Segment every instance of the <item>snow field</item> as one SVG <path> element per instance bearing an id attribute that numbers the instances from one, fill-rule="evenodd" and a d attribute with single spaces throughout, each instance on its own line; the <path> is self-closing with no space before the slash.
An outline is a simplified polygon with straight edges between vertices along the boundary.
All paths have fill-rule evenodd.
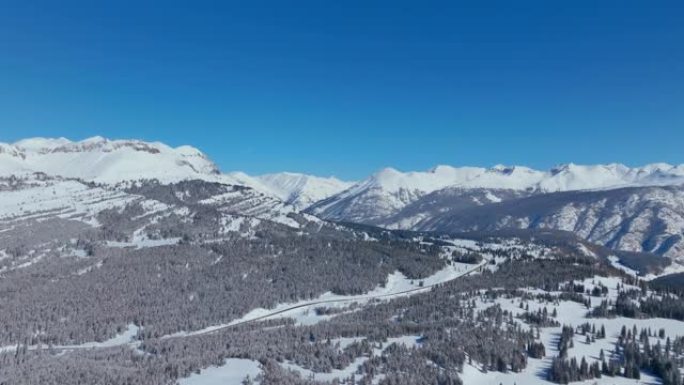
<path id="1" fill-rule="evenodd" d="M 584 305 L 570 301 L 562 301 L 558 304 L 540 302 L 536 300 L 524 301 L 529 307 L 529 311 L 533 312 L 546 307 L 550 315 L 555 308 L 558 314 L 555 318 L 562 326 L 540 328 L 540 339 L 546 349 L 546 357 L 540 359 L 528 358 L 528 364 L 524 371 L 518 373 L 484 372 L 480 364 L 465 365 L 461 377 L 466 385 L 502 385 L 525 384 L 536 385 L 553 383 L 546 380 L 546 374 L 553 358 L 559 355 L 557 346 L 563 325 L 571 325 L 576 328 L 583 323 L 595 324 L 597 329 L 604 325 L 607 337 L 587 344 L 585 335 L 575 333 L 573 340 L 573 347 L 568 350 L 568 359 L 574 357 L 579 361 L 584 357 L 589 364 L 599 360 L 600 352 L 602 348 L 607 360 L 612 356 L 623 325 L 630 329 L 634 326 L 640 331 L 644 328 L 649 328 L 656 333 L 661 328 L 665 328 L 667 336 L 673 338 L 684 334 L 684 322 L 670 319 L 655 318 L 645 319 L 634 319 L 622 317 L 610 318 L 589 318 L 585 316 L 589 310 Z M 614 277 L 594 277 L 575 283 L 582 284 L 590 290 L 600 283 L 609 289 L 607 297 L 590 297 L 592 308 L 597 307 L 604 300 L 609 299 L 613 301 L 617 298 L 617 286 L 620 280 Z M 629 379 L 622 377 L 606 377 L 581 382 L 577 384 L 660 384 L 660 379 L 642 371 L 640 380 Z M 498 304 L 504 310 L 511 312 L 516 316 L 525 312 L 520 306 L 520 298 L 504 298 L 500 297 L 494 300 L 476 300 L 477 309 L 484 309 Z M 513 318 L 516 323 L 529 327 L 526 323 L 519 319 Z M 528 290 L 531 294 L 546 293 L 538 290 Z M 651 343 L 655 344 L 658 338 L 652 336 Z M 665 346 L 665 339 L 661 339 L 661 344 Z M 557 291 L 548 294 L 559 294 Z"/>
<path id="2" fill-rule="evenodd" d="M 258 362 L 246 359 L 228 358 L 222 366 L 213 366 L 203 369 L 198 373 L 194 373 L 188 377 L 179 379 L 179 385 L 241 385 L 243 380 L 248 376 L 253 380 L 262 371 Z M 258 385 L 258 381 L 253 384 Z"/>

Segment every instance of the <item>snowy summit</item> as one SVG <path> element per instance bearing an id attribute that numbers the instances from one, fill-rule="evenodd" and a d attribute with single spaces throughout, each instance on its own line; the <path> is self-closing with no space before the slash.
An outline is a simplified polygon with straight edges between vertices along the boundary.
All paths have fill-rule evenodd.
<path id="1" fill-rule="evenodd" d="M 39 172 L 54 176 L 76 178 L 105 183 L 112 183 L 129 180 L 154 179 L 169 181 L 205 177 L 219 174 L 218 168 L 201 151 L 189 146 L 174 148 L 158 142 L 145 142 L 138 140 L 111 140 L 100 137 L 94 137 L 76 142 L 61 138 L 56 139 L 38 138 L 25 139 L 12 144 L 0 143 L 0 175 L 18 175 Z"/>

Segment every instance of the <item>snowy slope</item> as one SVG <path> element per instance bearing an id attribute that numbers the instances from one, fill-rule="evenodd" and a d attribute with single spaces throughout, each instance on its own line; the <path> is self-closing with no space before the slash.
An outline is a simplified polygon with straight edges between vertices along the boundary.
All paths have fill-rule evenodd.
<path id="1" fill-rule="evenodd" d="M 218 174 L 218 169 L 208 158 L 197 149 L 187 146 L 173 148 L 158 142 L 151 143 L 135 140 L 109 140 L 98 136 L 77 142 L 73 142 L 63 138 L 56 139 L 36 138 L 22 140 L 13 144 L 0 144 L 0 176 L 17 175 L 24 175 L 28 173 L 39 172 L 54 176 L 78 178 L 105 183 L 113 183 L 126 180 L 153 179 L 172 181 L 194 178 L 207 178 Z"/>
<path id="2" fill-rule="evenodd" d="M 555 310 L 558 315 L 556 319 L 562 321 L 562 325 L 572 325 L 576 327 L 585 323 L 599 325 L 605 328 L 606 338 L 592 340 L 588 343 L 584 334 L 578 333 L 572 336 L 572 347 L 568 349 L 568 358 L 576 358 L 579 362 L 584 357 L 590 364 L 599 360 L 602 349 L 609 358 L 615 353 L 615 345 L 619 338 L 621 329 L 624 325 L 635 327 L 639 329 L 648 328 L 655 330 L 663 329 L 674 332 L 682 329 L 684 322 L 672 319 L 655 318 L 639 319 L 621 317 L 607 318 L 589 318 L 586 306 L 570 301 L 561 301 L 557 303 L 550 303 L 539 300 L 533 300 L 525 303 L 531 313 L 546 308 Z M 519 372 L 509 371 L 505 373 L 485 370 L 482 364 L 475 362 L 464 365 L 463 370 L 459 375 L 465 384 L 495 385 L 500 384 L 550 385 L 555 384 L 546 378 L 547 371 L 551 364 L 552 359 L 559 356 L 558 342 L 561 326 L 539 327 L 541 341 L 546 349 L 545 357 L 537 359 L 529 356 L 527 368 Z M 517 317 L 526 311 L 520 308 L 520 300 L 516 298 L 500 298 L 483 298 L 476 300 L 476 308 L 483 309 L 496 306 L 515 315 L 513 320 L 523 328 L 535 327 Z M 661 380 L 647 372 L 643 372 L 640 379 L 630 379 L 619 376 L 579 381 L 570 383 L 583 385 L 602 384 L 618 385 L 661 384 Z M 597 277 L 585 279 L 580 283 L 591 290 L 600 285 L 609 289 L 606 298 L 614 302 L 618 295 L 617 284 L 625 284 L 615 277 Z M 598 307 L 604 298 L 586 296 L 592 309 Z M 657 343 L 664 345 L 666 340 L 653 335 L 649 340 L 653 347 Z M 530 295 L 536 292 L 530 289 Z M 555 295 L 559 292 L 548 292 Z"/>
<path id="3" fill-rule="evenodd" d="M 296 173 L 285 172 L 255 176 L 250 176 L 241 172 L 233 172 L 226 175 L 241 184 L 243 184 L 272 195 L 280 199 L 285 202 L 294 206 L 298 209 L 305 209 L 316 202 L 334 195 L 352 186 L 353 182 L 342 181 L 334 177 L 320 177 Z"/>
<path id="4" fill-rule="evenodd" d="M 391 214 L 428 193 L 435 191 L 453 184 L 460 180 L 469 180 L 475 177 L 479 172 L 479 168 L 453 168 L 446 166 L 440 166 L 427 172 L 412 172 L 404 173 L 392 168 L 386 168 L 374 174 L 365 180 L 338 194 L 315 204 L 310 208 L 311 212 L 324 218 L 372 223 L 379 219 Z"/>
<path id="5" fill-rule="evenodd" d="M 417 213 L 429 213 L 411 224 L 411 229 L 428 231 L 433 230 L 450 232 L 492 230 L 511 228 L 551 229 L 570 231 L 591 242 L 622 250 L 651 252 L 684 261 L 684 188 L 675 186 L 651 186 L 603 190 L 563 192 L 533 195 L 529 197 L 513 198 L 500 203 L 458 208 L 442 212 L 424 210 Z M 424 200 L 429 209 L 436 206 L 435 202 L 428 202 L 428 197 L 411 206 L 419 206 Z M 402 214 L 417 215 L 402 209 Z M 393 220 L 406 219 L 398 215 Z"/>
<path id="6" fill-rule="evenodd" d="M 140 197 L 136 197 L 117 190 L 94 187 L 90 187 L 80 182 L 72 180 L 31 180 L 20 186 L 8 186 L 5 180 L 0 180 L 0 222 L 56 217 L 68 219 L 76 219 L 92 224 L 98 223 L 95 218 L 98 213 L 106 209 L 119 208 L 136 201 L 140 201 Z"/>
<path id="7" fill-rule="evenodd" d="M 163 182 L 174 182 L 182 180 L 197 179 L 248 186 L 292 205 L 298 209 L 303 209 L 320 200 L 327 198 L 352 186 L 352 182 L 345 182 L 333 177 L 326 178 L 294 173 L 281 173 L 258 176 L 250 176 L 241 172 L 235 172 L 228 174 L 220 174 L 216 165 L 197 149 L 187 146 L 173 148 L 158 142 L 145 142 L 137 140 L 111 140 L 100 137 L 94 137 L 82 141 L 74 142 L 64 138 L 33 138 L 22 140 L 12 144 L 0 143 L 0 176 L 25 176 L 36 172 L 40 172 L 52 176 L 75 178 L 109 184 L 144 179 L 156 179 Z"/>

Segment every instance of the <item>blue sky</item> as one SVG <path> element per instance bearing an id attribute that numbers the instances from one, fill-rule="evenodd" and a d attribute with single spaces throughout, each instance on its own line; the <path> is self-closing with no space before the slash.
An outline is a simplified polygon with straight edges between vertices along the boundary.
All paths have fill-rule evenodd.
<path id="1" fill-rule="evenodd" d="M 165 2 L 117 1 L 105 6 L 91 1 L 38 2 L 5 0 L 0 15 L 0 141 L 9 142 L 28 136 L 64 136 L 75 140 L 95 135 L 162 141 L 172 145 L 191 144 L 206 152 L 223 169 L 259 173 L 287 170 L 357 179 L 387 165 L 405 170 L 426 169 L 437 164 L 468 165 L 520 164 L 540 168 L 573 161 L 577 163 L 620 162 L 631 165 L 660 161 L 684 163 L 684 4 L 680 1 L 467 1 L 334 1 Z"/>

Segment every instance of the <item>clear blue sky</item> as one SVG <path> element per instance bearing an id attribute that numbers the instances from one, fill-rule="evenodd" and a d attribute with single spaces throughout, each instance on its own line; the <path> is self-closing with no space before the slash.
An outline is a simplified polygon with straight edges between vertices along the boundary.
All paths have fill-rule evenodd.
<path id="1" fill-rule="evenodd" d="M 437 164 L 468 165 L 520 164 L 541 168 L 572 161 L 578 163 L 621 162 L 632 165 L 658 161 L 684 163 L 684 3 L 680 1 L 357 1 L 196 1 L 176 2 L 113 1 L 107 6 L 94 1 L 20 1 L 4 1 L 0 13 L 0 141 L 9 142 L 28 136 L 64 136 L 75 140 L 95 135 L 163 141 L 172 145 L 191 144 L 203 150 L 226 171 L 239 169 L 254 173 L 290 170 L 355 179 L 388 165 L 404 170 L 425 169 Z"/>

